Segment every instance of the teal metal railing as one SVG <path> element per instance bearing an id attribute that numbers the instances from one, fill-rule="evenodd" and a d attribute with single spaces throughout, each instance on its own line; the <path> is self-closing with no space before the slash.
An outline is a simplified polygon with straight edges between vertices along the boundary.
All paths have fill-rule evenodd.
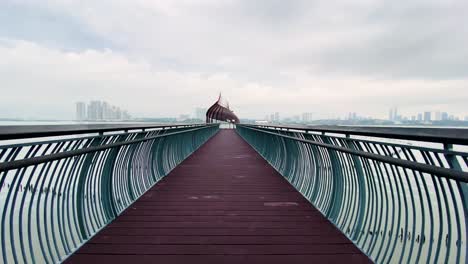
<path id="1" fill-rule="evenodd" d="M 0 163 L 0 263 L 52 263 L 62 261 L 101 229 L 114 219 L 133 202 L 218 131 L 218 125 L 166 125 L 164 126 L 112 126 L 85 128 L 71 126 L 61 129 L 61 127 L 40 127 L 40 131 L 35 131 L 33 126 L 25 129 L 19 127 L 0 134 Z M 52 138 L 32 141 L 30 137 L 48 137 Z M 20 143 L 11 143 L 11 139 Z"/>
<path id="2" fill-rule="evenodd" d="M 377 263 L 467 263 L 468 175 L 468 134 L 468 130 L 432 129 L 370 128 L 319 128 L 237 125 L 237 132 L 252 146 L 282 175 L 366 254 Z"/>

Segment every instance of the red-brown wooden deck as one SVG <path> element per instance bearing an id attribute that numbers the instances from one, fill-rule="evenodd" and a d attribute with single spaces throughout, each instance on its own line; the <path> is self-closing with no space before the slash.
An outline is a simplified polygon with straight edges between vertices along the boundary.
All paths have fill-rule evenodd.
<path id="1" fill-rule="evenodd" d="M 323 216 L 233 130 L 222 130 L 132 205 L 125 212 L 82 247 L 66 261 L 69 263 L 265 263 L 368 263 L 369 259 Z"/>

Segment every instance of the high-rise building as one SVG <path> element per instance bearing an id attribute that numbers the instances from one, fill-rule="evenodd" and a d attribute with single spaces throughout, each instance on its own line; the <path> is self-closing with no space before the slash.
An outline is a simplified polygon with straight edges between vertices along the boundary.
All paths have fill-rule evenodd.
<path id="1" fill-rule="evenodd" d="M 91 101 L 88 105 L 87 110 L 88 120 L 94 121 L 98 120 L 98 113 L 100 106 L 100 102 L 98 101 Z"/>
<path id="2" fill-rule="evenodd" d="M 444 120 L 442 121 L 447 120 L 448 120 L 448 119 L 449 116 L 447 112 L 442 112 L 441 116 L 441 120 Z"/>
<path id="3" fill-rule="evenodd" d="M 422 113 L 418 113 L 417 118 L 418 121 L 423 121 L 423 117 Z"/>
<path id="4" fill-rule="evenodd" d="M 91 101 L 88 108 L 91 111 L 88 111 L 88 118 L 91 120 L 97 121 L 98 120 L 103 120 L 103 103 L 100 101 Z"/>
<path id="5" fill-rule="evenodd" d="M 123 110 L 104 101 L 99 101 L 95 100 L 90 102 L 86 107 L 85 103 L 79 102 L 77 104 L 77 120 L 79 116 L 84 117 L 81 120 L 99 121 L 122 120 L 130 120 L 131 117 L 126 110 Z M 80 111 L 80 115 L 78 114 Z"/>
<path id="6" fill-rule="evenodd" d="M 83 121 L 87 119 L 86 112 L 86 104 L 83 102 L 77 102 L 76 105 L 76 120 L 79 121 Z"/>
<path id="7" fill-rule="evenodd" d="M 305 123 L 311 122 L 312 120 L 313 113 L 307 112 L 305 113 L 303 113 L 302 116 L 302 122 Z"/>
<path id="8" fill-rule="evenodd" d="M 431 120 L 431 112 L 427 111 L 425 112 L 424 113 L 424 122 L 430 122 Z"/>
<path id="9" fill-rule="evenodd" d="M 101 104 L 102 110 L 102 119 L 105 120 L 112 120 L 112 106 L 107 103 L 108 102 L 103 101 Z"/>
<path id="10" fill-rule="evenodd" d="M 438 121 L 442 120 L 441 116 L 441 112 L 440 111 L 436 111 L 435 114 L 435 120 Z"/>
<path id="11" fill-rule="evenodd" d="M 269 121 L 271 122 L 275 122 L 274 114 L 270 114 Z"/>
<path id="12" fill-rule="evenodd" d="M 348 114 L 348 118 L 346 119 L 351 120 L 356 120 L 361 117 L 358 117 L 356 112 L 349 112 Z"/>
<path id="13" fill-rule="evenodd" d="M 392 121 L 397 121 L 401 119 L 400 115 L 399 117 L 398 115 L 398 111 L 397 107 L 392 107 L 394 108 L 390 108 L 389 113 L 389 120 Z"/>
<path id="14" fill-rule="evenodd" d="M 280 112 L 275 112 L 274 117 L 274 122 L 279 123 L 279 118 L 280 120 L 279 113 Z"/>

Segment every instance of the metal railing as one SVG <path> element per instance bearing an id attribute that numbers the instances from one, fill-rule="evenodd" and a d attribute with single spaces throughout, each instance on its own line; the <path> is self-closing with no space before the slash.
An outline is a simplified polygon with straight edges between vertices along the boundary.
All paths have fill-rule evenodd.
<path id="1" fill-rule="evenodd" d="M 300 127 L 237 125 L 237 132 L 299 191 L 366 254 L 377 263 L 467 263 L 468 175 L 468 130 L 458 129 L 343 127 Z"/>
<path id="2" fill-rule="evenodd" d="M 0 139 L 9 141 L 0 141 L 0 230 L 0 263 L 50 263 L 62 261 L 117 216 L 178 164 L 218 131 L 218 125 L 166 125 L 162 126 L 120 125 L 96 126 L 48 126 L 4 127 L 0 128 Z M 30 142 L 25 142 L 37 137 L 53 137 Z M 11 140 L 20 142 L 11 144 Z"/>

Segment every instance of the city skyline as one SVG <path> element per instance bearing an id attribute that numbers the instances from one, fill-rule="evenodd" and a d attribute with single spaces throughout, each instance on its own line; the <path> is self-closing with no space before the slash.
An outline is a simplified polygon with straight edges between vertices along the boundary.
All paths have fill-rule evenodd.
<path id="1" fill-rule="evenodd" d="M 116 106 L 110 104 L 105 101 L 93 100 L 88 103 L 84 102 L 75 102 L 76 109 L 75 114 L 75 120 L 78 121 L 124 121 L 132 119 L 127 110 L 121 109 L 120 107 Z"/>
<path id="2" fill-rule="evenodd" d="M 434 121 L 468 121 L 468 114 L 462 115 L 455 115 L 452 113 L 438 110 L 434 111 L 428 111 L 420 110 L 413 113 L 403 110 L 404 114 L 401 114 L 399 107 L 394 106 L 389 109 L 387 118 L 381 118 L 352 111 L 342 115 L 329 115 L 318 112 L 306 112 L 296 113 L 288 115 L 277 111 L 265 115 L 264 118 L 254 118 L 244 117 L 241 119 L 248 120 L 264 121 L 272 123 L 290 122 L 295 123 L 301 123 L 305 124 L 312 121 L 329 120 L 352 120 L 356 121 L 373 120 L 385 120 L 392 121 L 397 123 L 402 122 L 411 122 L 424 123 L 428 124 Z M 196 120 L 205 120 L 206 107 L 195 107 L 192 112 L 186 113 L 175 114 L 168 116 L 154 116 L 150 117 L 140 116 L 129 116 L 128 111 L 109 104 L 105 101 L 95 100 L 91 100 L 89 104 L 82 102 L 75 102 L 75 111 L 74 118 L 63 120 L 90 121 L 100 121 L 137 120 L 157 118 L 177 121 Z M 101 114 L 94 113 L 94 116 L 88 116 L 91 108 L 96 110 L 90 112 L 101 112 Z M 118 110 L 119 114 L 111 112 Z M 101 107 L 101 111 L 96 109 Z"/>
<path id="3" fill-rule="evenodd" d="M 273 123 L 288 121 L 299 123 L 306 123 L 311 121 L 330 120 L 352 120 L 356 121 L 363 120 L 379 120 L 383 121 L 385 120 L 398 123 L 401 122 L 409 122 L 428 123 L 436 121 L 468 121 L 468 114 L 458 116 L 448 112 L 442 111 L 420 111 L 414 114 L 399 114 L 397 106 L 389 109 L 389 116 L 386 118 L 377 118 L 371 115 L 364 115 L 352 111 L 342 116 L 338 116 L 327 118 L 315 118 L 320 115 L 319 113 L 309 112 L 305 112 L 298 114 L 284 116 L 277 112 L 267 115 L 263 119 L 259 119 L 259 121 L 265 121 Z M 282 116 L 281 118 L 273 118 L 274 115 Z"/>

